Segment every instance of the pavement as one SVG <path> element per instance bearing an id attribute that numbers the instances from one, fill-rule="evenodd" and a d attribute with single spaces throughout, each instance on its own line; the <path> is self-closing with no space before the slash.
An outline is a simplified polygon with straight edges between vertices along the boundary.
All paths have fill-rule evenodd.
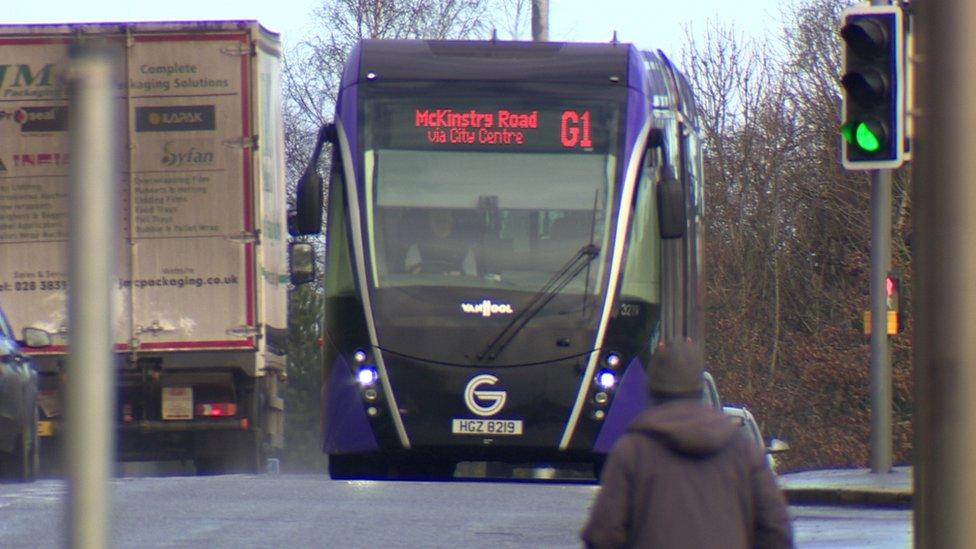
<path id="1" fill-rule="evenodd" d="M 778 477 L 780 486 L 790 504 L 805 505 L 840 505 L 906 508 L 912 508 L 912 468 L 908 466 L 894 467 L 890 473 L 872 474 L 869 469 L 841 469 L 819 470 L 783 474 Z"/>

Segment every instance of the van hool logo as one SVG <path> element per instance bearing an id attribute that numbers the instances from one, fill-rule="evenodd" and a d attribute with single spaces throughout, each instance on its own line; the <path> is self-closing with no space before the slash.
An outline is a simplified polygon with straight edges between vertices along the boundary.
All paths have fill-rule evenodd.
<path id="1" fill-rule="evenodd" d="M 466 302 L 460 304 L 463 312 L 467 314 L 477 314 L 488 318 L 494 314 L 500 314 L 509 315 L 514 313 L 513 309 L 510 304 L 500 303 L 495 303 L 486 299 L 479 303 L 470 303 Z"/>
<path id="2" fill-rule="evenodd" d="M 68 108 L 64 106 L 49 106 L 47 107 L 25 107 L 12 111 L 0 110 L 0 120 L 9 119 L 20 125 L 22 132 L 43 132 L 66 131 L 68 123 Z"/>
<path id="3" fill-rule="evenodd" d="M 200 106 L 143 107 L 136 107 L 136 132 L 144 132 L 191 131 L 206 131 L 215 129 L 215 105 L 202 105 Z"/>
<path id="4" fill-rule="evenodd" d="M 202 149 L 193 144 L 182 142 L 169 141 L 164 144 L 164 154 L 161 160 L 162 164 L 168 167 L 175 168 L 186 168 L 210 166 L 214 163 L 214 152 Z"/>
<path id="5" fill-rule="evenodd" d="M 506 391 L 492 390 L 483 390 L 479 387 L 486 386 L 493 386 L 499 381 L 496 376 L 489 374 L 482 374 L 471 379 L 465 387 L 464 396 L 465 403 L 470 411 L 475 414 L 484 417 L 490 416 L 498 413 L 505 406 L 507 395 Z"/>

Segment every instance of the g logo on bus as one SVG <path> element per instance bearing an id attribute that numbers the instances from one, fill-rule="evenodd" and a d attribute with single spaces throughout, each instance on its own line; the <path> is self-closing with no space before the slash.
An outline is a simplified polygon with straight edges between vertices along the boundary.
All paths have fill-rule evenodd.
<path id="1" fill-rule="evenodd" d="M 483 374 L 475 377 L 470 380 L 467 385 L 464 392 L 464 400 L 469 410 L 476 415 L 484 417 L 493 415 L 499 412 L 505 404 L 507 395 L 506 391 L 479 390 L 479 387 L 486 385 L 494 385 L 499 381 L 496 376 L 489 374 Z M 481 402 L 489 403 L 487 406 L 481 404 Z"/>

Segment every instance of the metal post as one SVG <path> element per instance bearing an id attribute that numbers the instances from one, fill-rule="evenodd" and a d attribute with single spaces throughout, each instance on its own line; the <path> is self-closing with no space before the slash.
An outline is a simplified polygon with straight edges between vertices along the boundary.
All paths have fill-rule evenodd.
<path id="1" fill-rule="evenodd" d="M 892 175 L 890 170 L 874 170 L 871 174 L 872 183 L 871 206 L 871 270 L 870 287 L 871 315 L 870 370 L 871 421 L 870 440 L 870 472 L 877 474 L 890 472 L 892 465 L 892 382 L 890 345 L 887 330 L 886 276 L 890 270 L 891 244 L 891 187 Z"/>
<path id="2" fill-rule="evenodd" d="M 549 25 L 548 20 L 549 4 L 548 0 L 532 0 L 532 12 L 531 17 L 533 41 L 549 41 Z"/>
<path id="3" fill-rule="evenodd" d="M 65 464 L 68 475 L 68 534 L 70 547 L 87 548 L 105 547 L 109 513 L 107 486 L 114 457 L 113 410 L 115 378 L 112 351 L 112 315 L 111 281 L 115 271 L 116 204 L 118 169 L 116 161 L 116 130 L 114 106 L 115 80 L 111 53 L 100 46 L 74 48 L 70 70 L 72 89 L 70 136 L 71 141 L 69 287 L 70 349 L 67 370 L 66 451 Z"/>
<path id="4" fill-rule="evenodd" d="M 912 3 L 916 16 L 917 98 L 913 180 L 913 203 L 914 329 L 915 407 L 913 418 L 915 435 L 914 488 L 915 546 L 920 548 L 969 547 L 976 538 L 976 368 L 976 153 L 976 70 L 976 36 L 971 27 L 976 18 L 976 2 L 949 1 Z"/>
<path id="5" fill-rule="evenodd" d="M 869 369 L 871 413 L 870 438 L 870 469 L 873 474 L 889 473 L 892 466 L 892 382 L 890 346 L 887 331 L 887 310 L 885 280 L 890 269 L 891 247 L 891 184 L 892 176 L 890 170 L 872 170 L 871 175 L 872 186 L 871 203 L 871 258 L 870 301 L 871 319 L 870 364 Z M 891 0 L 871 0 L 871 5 L 889 5 Z"/>

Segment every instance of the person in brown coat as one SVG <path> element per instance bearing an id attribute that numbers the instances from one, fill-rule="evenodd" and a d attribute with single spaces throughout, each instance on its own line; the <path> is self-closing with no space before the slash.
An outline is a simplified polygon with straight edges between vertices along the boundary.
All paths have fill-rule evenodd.
<path id="1" fill-rule="evenodd" d="M 611 450 L 601 474 L 601 486 L 581 535 L 586 547 L 697 548 L 793 547 L 792 530 L 785 500 L 761 452 L 729 417 L 702 404 L 703 360 L 699 347 L 684 341 L 674 341 L 660 347 L 648 366 L 652 406 L 637 416 Z"/>

